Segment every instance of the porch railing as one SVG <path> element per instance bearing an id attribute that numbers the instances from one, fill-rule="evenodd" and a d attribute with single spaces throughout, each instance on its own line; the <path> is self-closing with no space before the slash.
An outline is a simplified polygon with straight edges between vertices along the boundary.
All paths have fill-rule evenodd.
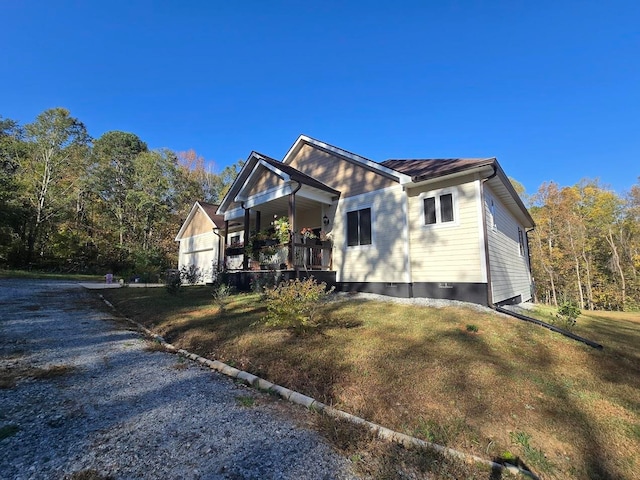
<path id="1" fill-rule="evenodd" d="M 321 241 L 317 239 L 306 239 L 299 235 L 294 233 L 292 240 L 287 244 L 275 246 L 271 245 L 258 248 L 258 259 L 251 258 L 249 269 L 253 270 L 272 269 L 295 269 L 318 270 L 332 270 L 332 244 L 328 241 Z M 226 248 L 226 270 L 243 270 L 244 253 L 243 249 L 231 246 Z"/>

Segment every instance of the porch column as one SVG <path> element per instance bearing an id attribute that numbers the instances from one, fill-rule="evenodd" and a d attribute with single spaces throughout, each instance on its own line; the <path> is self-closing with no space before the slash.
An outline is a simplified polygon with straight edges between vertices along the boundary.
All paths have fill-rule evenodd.
<path id="1" fill-rule="evenodd" d="M 255 229 L 256 233 L 260 231 L 261 229 L 261 213 L 258 209 L 255 213 Z"/>
<path id="2" fill-rule="evenodd" d="M 287 268 L 289 269 L 293 268 L 294 252 L 294 232 L 296 232 L 295 210 L 295 192 L 289 193 L 288 202 L 288 213 L 290 228 L 290 234 L 288 254 L 287 263 L 288 263 Z"/>
<path id="3" fill-rule="evenodd" d="M 249 244 L 250 236 L 250 209 L 246 208 L 244 211 L 244 225 L 243 240 L 245 247 Z M 249 258 L 245 250 L 245 254 L 243 256 L 243 270 L 249 270 Z"/>
<path id="4" fill-rule="evenodd" d="M 226 250 L 228 234 L 229 226 L 229 222 L 230 221 L 226 220 L 224 225 L 224 229 L 223 246 L 222 245 L 223 251 L 223 270 L 226 271 L 227 267 L 227 254 Z"/>

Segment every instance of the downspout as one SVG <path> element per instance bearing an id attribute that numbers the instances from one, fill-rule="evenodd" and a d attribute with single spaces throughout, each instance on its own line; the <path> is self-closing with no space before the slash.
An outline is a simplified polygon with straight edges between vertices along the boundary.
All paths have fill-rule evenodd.
<path id="1" fill-rule="evenodd" d="M 492 298 L 491 275 L 489 254 L 487 220 L 486 215 L 485 201 L 484 184 L 488 181 L 496 176 L 498 172 L 495 164 L 492 164 L 493 173 L 487 177 L 481 180 L 481 201 L 480 203 L 482 215 L 482 221 L 484 241 L 484 245 L 487 281 L 487 305 L 491 308 L 495 308 Z"/>
<path id="2" fill-rule="evenodd" d="M 217 227 L 213 229 L 213 233 L 217 236 L 219 237 L 218 246 L 218 255 L 217 262 L 216 273 L 219 271 L 221 263 L 221 255 L 222 251 L 225 247 L 223 239 L 224 237 L 221 236 L 217 230 L 219 230 L 219 228 Z"/>
<path id="3" fill-rule="evenodd" d="M 525 229 L 525 235 L 527 252 L 527 256 L 529 272 L 530 277 L 531 281 L 531 287 L 532 291 L 530 292 L 532 299 L 538 298 L 535 292 L 535 280 L 532 274 L 532 270 L 530 250 L 529 233 L 535 230 L 535 226 L 529 229 Z"/>

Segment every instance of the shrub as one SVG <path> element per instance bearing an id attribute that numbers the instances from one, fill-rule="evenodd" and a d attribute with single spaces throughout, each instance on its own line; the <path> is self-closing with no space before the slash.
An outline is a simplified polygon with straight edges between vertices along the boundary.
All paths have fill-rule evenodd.
<path id="1" fill-rule="evenodd" d="M 333 289 L 327 290 L 325 282 L 318 284 L 312 277 L 304 280 L 297 279 L 282 283 L 272 288 L 265 289 L 267 313 L 263 320 L 267 326 L 292 329 L 296 334 L 300 334 L 310 327 L 317 326 L 319 322 L 319 309 Z"/>
<path id="2" fill-rule="evenodd" d="M 167 271 L 165 275 L 165 288 L 170 294 L 175 295 L 179 293 L 182 283 L 181 274 L 180 276 L 180 271 L 172 269 Z"/>
<path id="3" fill-rule="evenodd" d="M 224 311 L 228 300 L 230 296 L 233 292 L 233 287 L 225 283 L 215 283 L 214 288 L 212 295 L 216 304 L 220 309 L 220 311 Z"/>
<path id="4" fill-rule="evenodd" d="M 557 318 L 559 318 L 567 329 L 570 329 L 576 325 L 577 317 L 581 314 L 581 310 L 573 303 L 569 301 L 564 301 L 558 309 Z"/>
<path id="5" fill-rule="evenodd" d="M 192 285 L 194 285 L 199 282 L 202 278 L 202 271 L 198 266 L 194 265 L 184 266 L 180 269 L 180 277 L 183 282 Z"/>

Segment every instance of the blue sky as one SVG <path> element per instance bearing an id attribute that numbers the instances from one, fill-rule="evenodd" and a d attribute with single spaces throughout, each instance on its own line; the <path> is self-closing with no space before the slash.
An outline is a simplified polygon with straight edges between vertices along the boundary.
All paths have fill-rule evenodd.
<path id="1" fill-rule="evenodd" d="M 528 193 L 533 193 L 544 180 L 572 186 L 582 178 L 598 178 L 621 194 L 637 182 L 640 170 L 640 1 L 397 1 L 393 2 L 167 1 L 4 1 L 0 5 L 0 115 L 28 124 L 43 110 L 62 105 L 83 122 L 95 138 L 110 130 L 132 131 L 154 148 L 193 149 L 215 164 L 215 171 L 248 156 L 252 149 L 280 159 L 301 132 L 377 161 L 393 158 L 497 157 L 507 174 L 524 184 Z"/>

